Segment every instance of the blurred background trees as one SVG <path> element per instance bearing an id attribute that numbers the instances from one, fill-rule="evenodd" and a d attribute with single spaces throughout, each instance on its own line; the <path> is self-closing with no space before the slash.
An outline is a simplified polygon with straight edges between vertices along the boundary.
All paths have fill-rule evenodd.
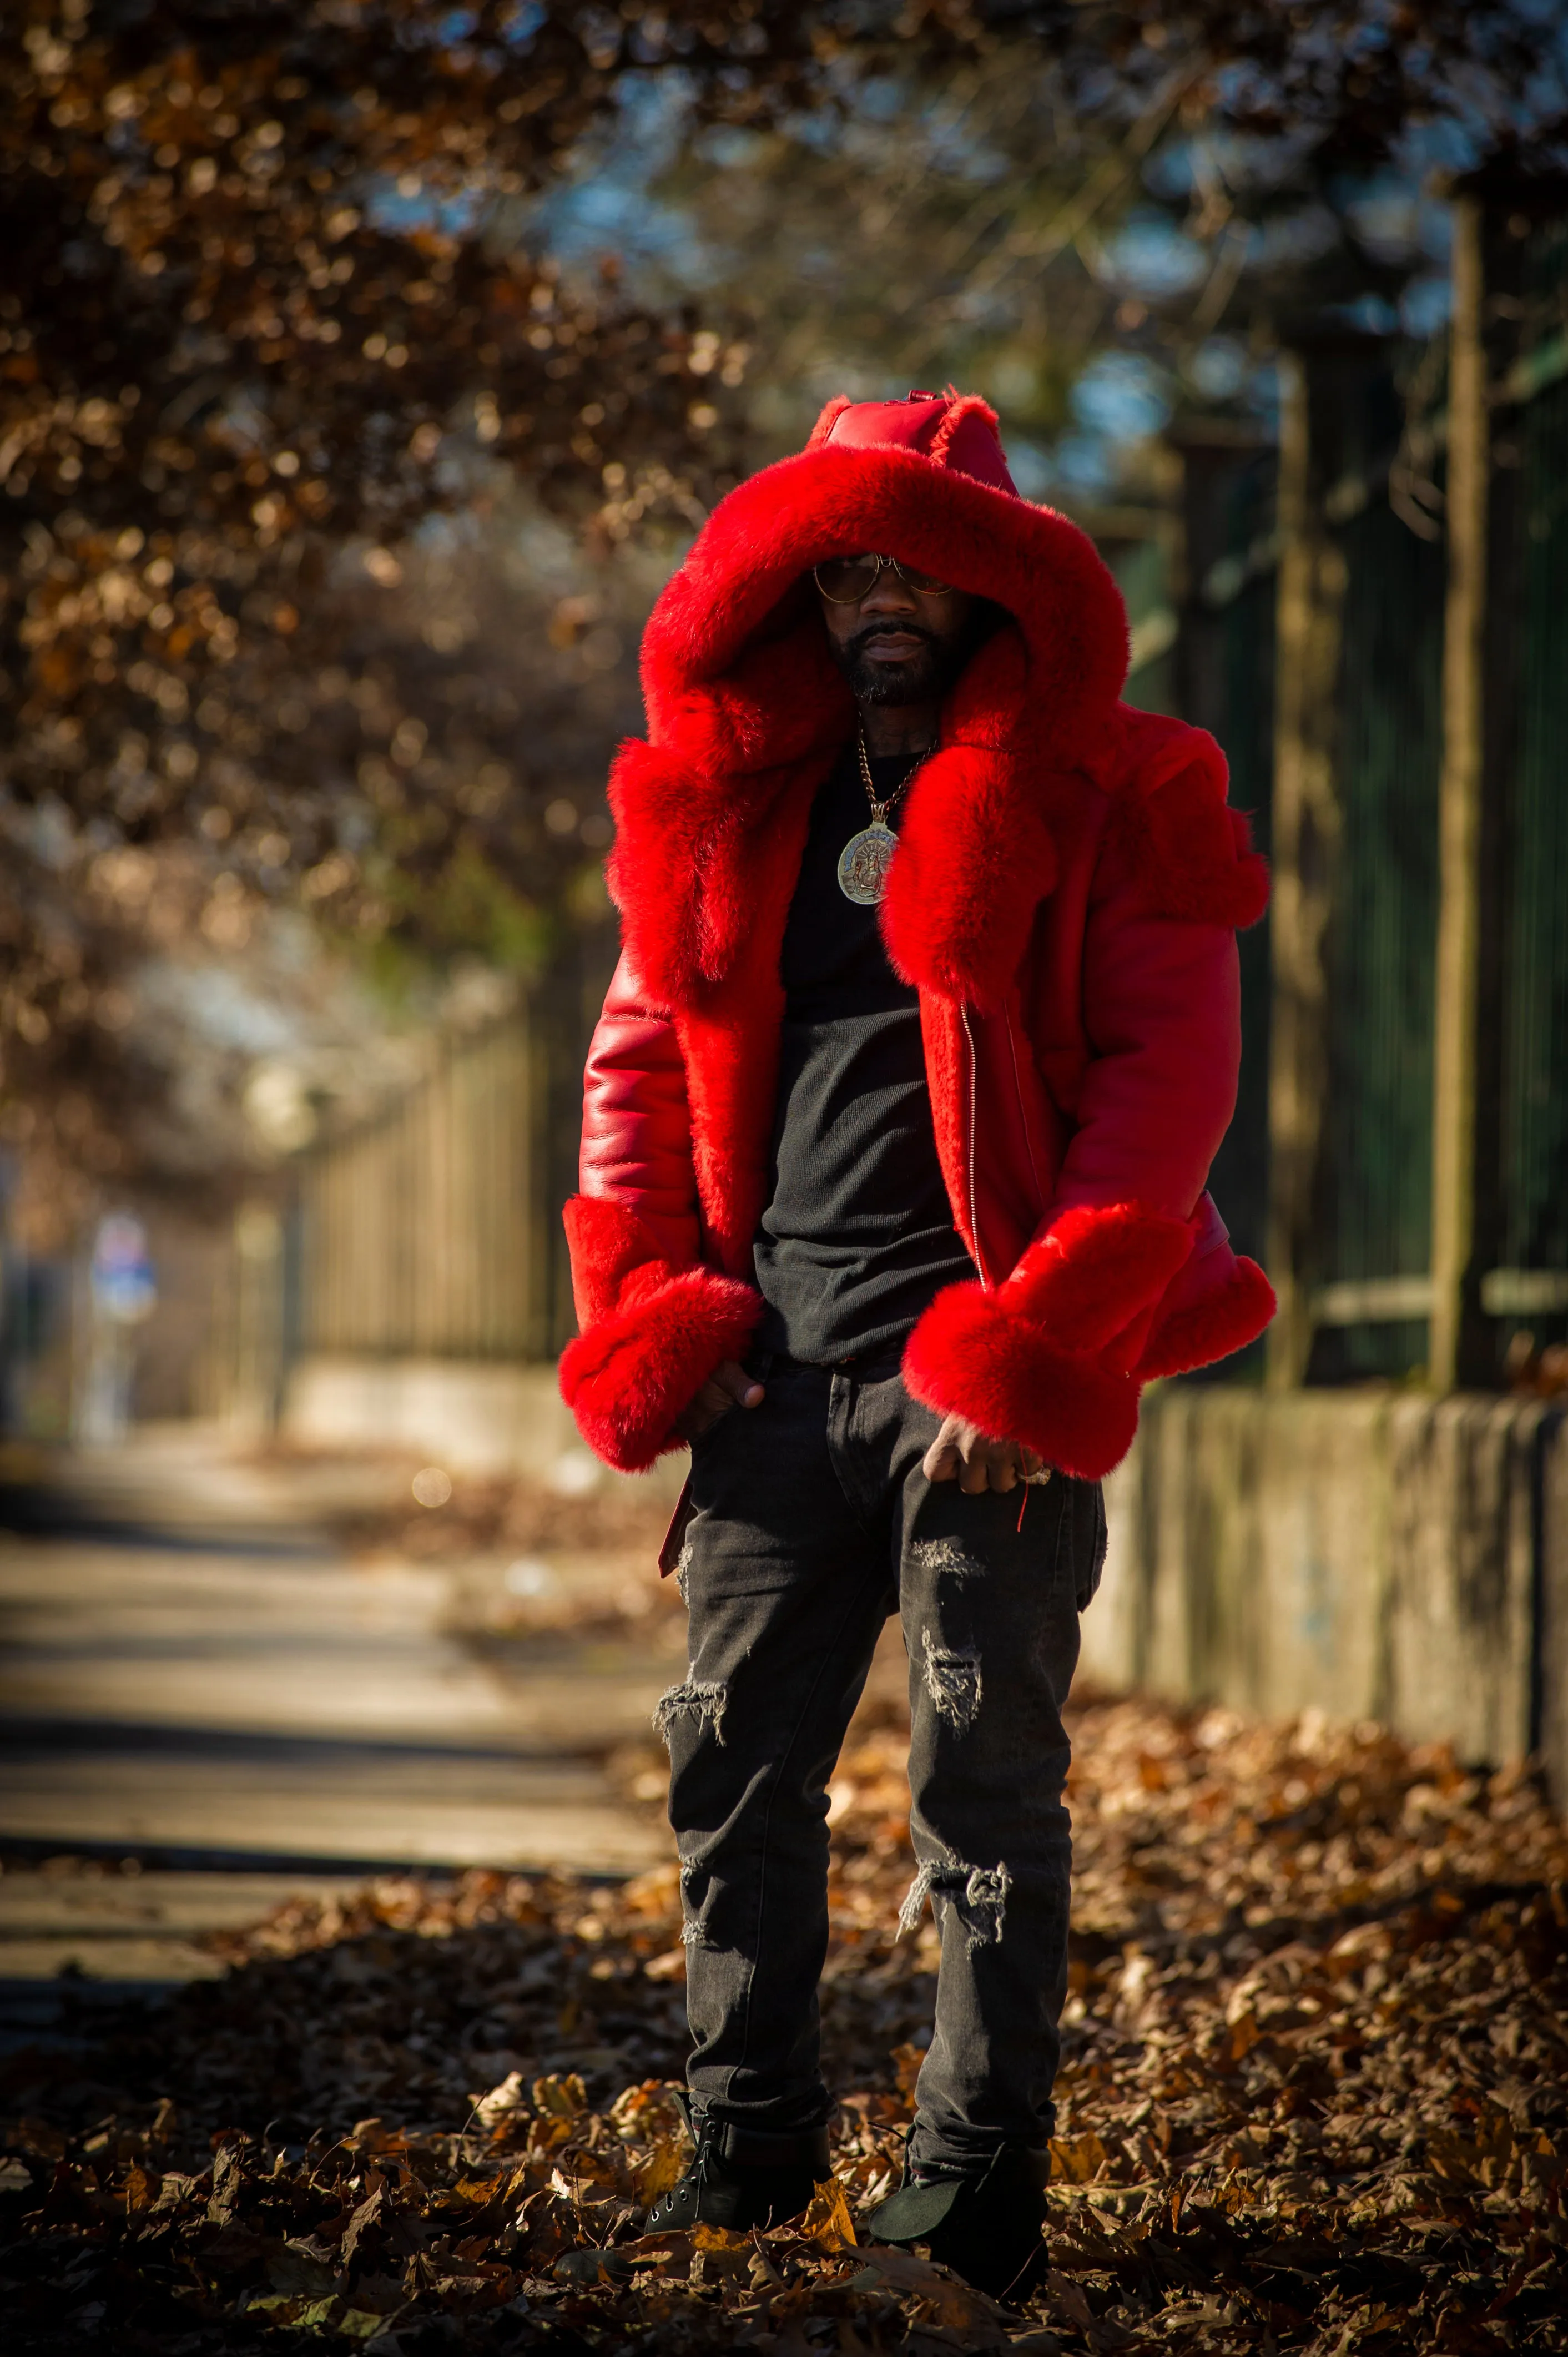
<path id="1" fill-rule="evenodd" d="M 57 1132 L 74 1158 L 113 1171 L 138 1155 L 112 1078 L 129 1024 L 113 979 L 141 938 L 242 948 L 254 909 L 288 893 L 369 943 L 394 935 L 514 963 L 539 952 L 585 848 L 560 821 L 562 761 L 575 775 L 628 716 L 595 696 L 565 720 L 578 673 L 611 671 L 590 625 L 600 600 L 561 587 L 561 554 L 518 567 L 497 504 L 586 518 L 616 466 L 637 514 L 696 514 L 695 472 L 710 496 L 720 419 L 681 318 L 660 319 L 617 295 L 613 257 L 581 288 L 496 225 L 499 209 L 538 191 L 610 94 L 579 33 L 532 10 L 392 8 L 35 10 L 10 32 L 4 155 L 4 569 L 14 662 L 7 683 L 8 1048 L 21 1093 L 80 1108 Z M 465 661 L 485 608 L 487 665 Z M 537 756 L 518 769 L 520 731 Z"/>
<path id="2" fill-rule="evenodd" d="M 0 1119 L 9 1144 L 13 1225 L 42 1245 L 65 1240 L 106 1189 L 168 1187 L 217 1202 L 337 1104 L 361 1112 L 404 1068 L 408 1027 L 500 1006 L 603 933 L 604 768 L 617 737 L 638 723 L 634 648 L 649 602 L 711 504 L 738 476 L 799 442 L 825 396 L 956 379 L 997 404 L 1023 490 L 1079 511 L 1115 556 L 1119 515 L 1171 510 L 1170 431 L 1201 420 L 1265 442 L 1273 435 L 1282 343 L 1314 328 L 1386 341 L 1415 372 L 1447 315 L 1448 182 L 1482 166 L 1547 174 L 1563 161 L 1563 27 L 1552 0 L 673 0 L 666 6 L 399 0 L 17 0 L 0 36 L 0 602 L 5 641 L 0 683 Z M 1437 494 L 1414 465 L 1407 498 L 1418 529 Z M 1151 540 L 1141 522 L 1119 557 L 1125 577 Z"/>

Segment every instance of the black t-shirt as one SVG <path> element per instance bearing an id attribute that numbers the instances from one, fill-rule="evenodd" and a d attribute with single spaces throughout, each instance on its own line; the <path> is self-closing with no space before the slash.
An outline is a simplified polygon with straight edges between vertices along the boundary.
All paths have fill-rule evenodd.
<path id="1" fill-rule="evenodd" d="M 883 946 L 875 908 L 853 903 L 838 886 L 838 860 L 846 842 L 871 821 L 855 748 L 850 747 L 819 791 L 782 946 L 781 976 L 786 997 L 772 1149 L 770 1198 L 754 1243 L 757 1281 L 768 1305 L 758 1339 L 800 1359 L 819 1365 L 898 1346 L 941 1286 L 974 1273 L 954 1225 L 937 1156 L 924 1064 L 917 992 L 895 976 Z M 902 755 L 870 765 L 878 794 L 891 792 L 910 766 Z"/>

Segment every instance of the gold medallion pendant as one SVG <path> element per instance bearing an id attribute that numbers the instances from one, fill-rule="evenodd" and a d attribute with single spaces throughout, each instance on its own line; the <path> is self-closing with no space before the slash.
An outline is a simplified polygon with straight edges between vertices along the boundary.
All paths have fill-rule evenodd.
<path id="1" fill-rule="evenodd" d="M 840 888 L 849 900 L 860 906 L 878 906 L 885 896 L 888 868 L 898 838 L 879 818 L 848 840 L 840 856 L 836 873 Z"/>

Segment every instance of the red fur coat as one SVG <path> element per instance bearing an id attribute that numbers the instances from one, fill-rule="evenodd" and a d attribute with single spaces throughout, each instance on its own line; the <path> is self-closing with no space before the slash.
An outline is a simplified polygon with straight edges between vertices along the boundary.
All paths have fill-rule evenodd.
<path id="1" fill-rule="evenodd" d="M 626 948 L 588 1061 L 580 1193 L 566 1209 L 580 1333 L 562 1359 L 562 1385 L 587 1443 L 617 1467 L 638 1469 L 677 1443 L 672 1423 L 721 1359 L 740 1353 L 762 1305 L 750 1280 L 752 1241 L 764 1201 L 783 1001 L 778 959 L 814 793 L 854 726 L 850 693 L 832 660 L 806 577 L 814 561 L 844 549 L 880 548 L 1004 606 L 1015 619 L 975 656 L 944 709 L 941 742 L 910 788 L 881 918 L 891 963 L 918 991 L 935 1135 L 955 1222 L 980 1275 L 939 1295 L 910 1336 L 903 1368 L 913 1393 L 1086 1478 L 1109 1471 L 1131 1445 L 1142 1382 L 1227 1356 L 1262 1330 L 1274 1304 L 1262 1272 L 1232 1253 L 1204 1182 L 1233 1108 L 1240 1036 L 1234 930 L 1262 913 L 1267 876 L 1226 795 L 1226 764 L 1207 734 L 1119 704 L 1127 651 L 1124 610 L 1112 577 L 1085 535 L 1064 519 L 908 449 L 825 447 L 770 467 L 724 500 L 658 602 L 643 646 L 649 738 L 622 748 L 609 786 L 618 834 L 608 870 Z"/>

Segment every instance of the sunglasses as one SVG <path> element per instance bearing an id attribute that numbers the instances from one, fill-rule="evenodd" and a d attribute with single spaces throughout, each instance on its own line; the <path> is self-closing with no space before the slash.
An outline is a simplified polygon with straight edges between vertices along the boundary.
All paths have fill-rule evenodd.
<path id="1" fill-rule="evenodd" d="M 899 562 L 894 556 L 865 554 L 826 560 L 813 567 L 813 578 L 821 594 L 831 602 L 843 604 L 860 603 L 875 588 L 885 567 L 892 570 L 908 587 L 921 594 L 941 596 L 951 594 L 951 586 Z"/>

